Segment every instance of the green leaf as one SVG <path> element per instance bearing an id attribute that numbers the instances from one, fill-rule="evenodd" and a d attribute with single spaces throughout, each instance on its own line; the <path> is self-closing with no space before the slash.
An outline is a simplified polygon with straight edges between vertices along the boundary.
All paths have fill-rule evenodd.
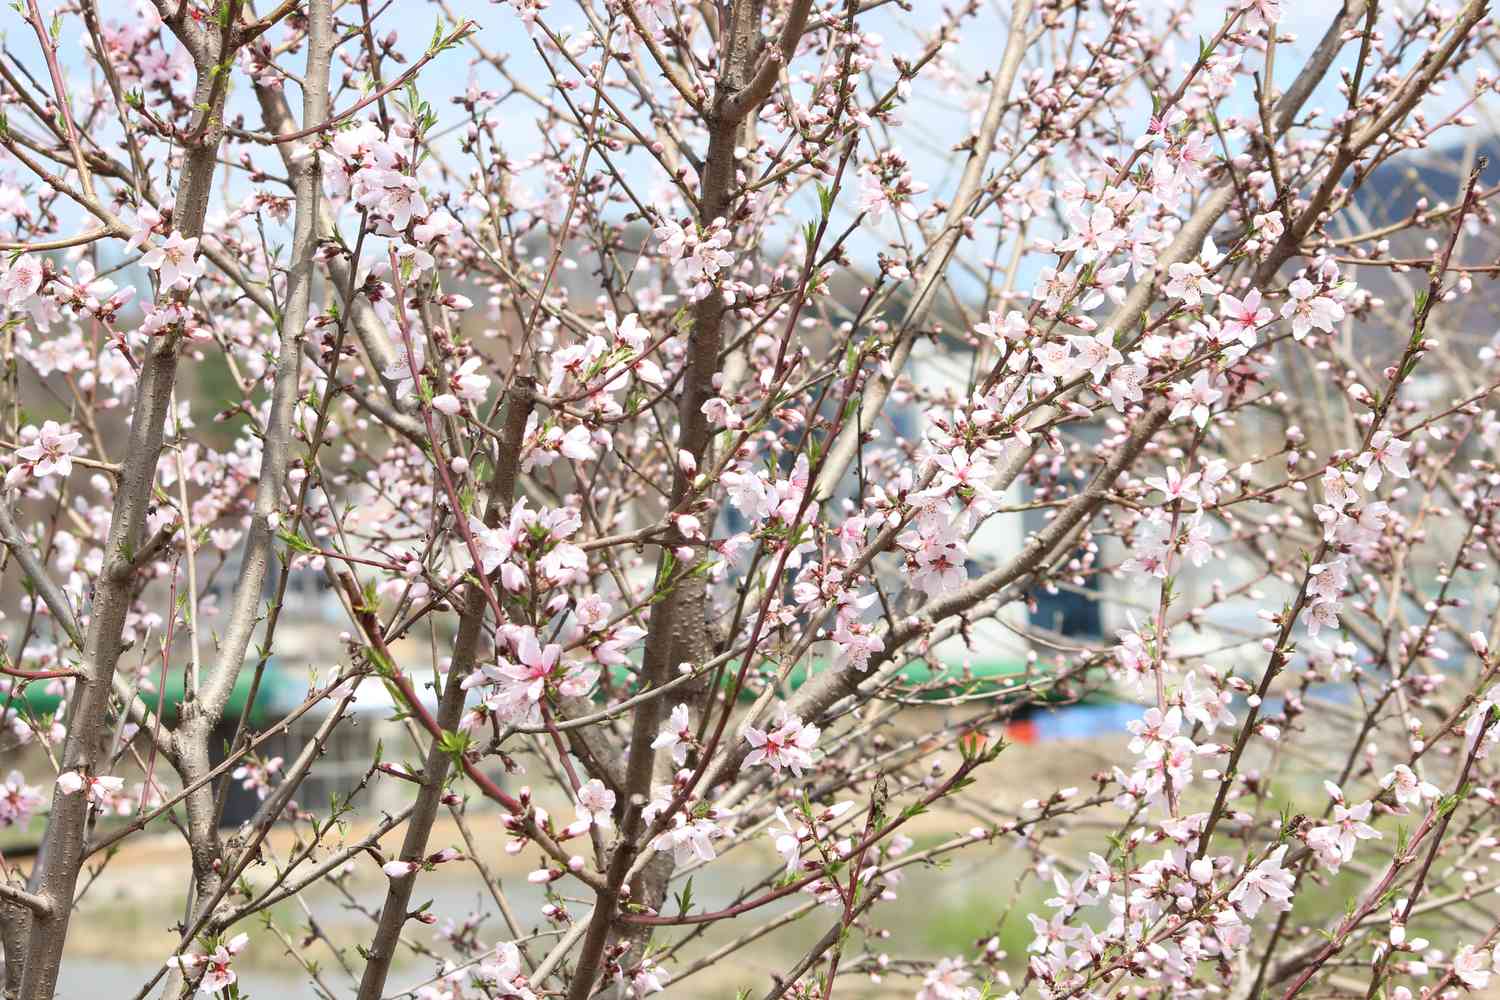
<path id="1" fill-rule="evenodd" d="M 444 753 L 453 758 L 455 764 L 461 764 L 462 758 L 472 743 L 471 737 L 466 733 L 444 730 L 441 734 L 438 741 L 438 748 Z"/>
<path id="2" fill-rule="evenodd" d="M 284 529 L 277 532 L 277 537 L 297 552 L 307 554 L 317 550 L 300 536 Z"/>
<path id="3" fill-rule="evenodd" d="M 683 889 L 675 895 L 679 915 L 687 915 L 691 909 L 693 902 L 693 879 L 689 876 Z"/>

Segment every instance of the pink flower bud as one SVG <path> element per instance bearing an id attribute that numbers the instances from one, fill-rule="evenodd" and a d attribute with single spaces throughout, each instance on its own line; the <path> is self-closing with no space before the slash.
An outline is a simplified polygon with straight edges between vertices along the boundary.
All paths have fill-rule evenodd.
<path id="1" fill-rule="evenodd" d="M 419 866 L 416 862 L 409 861 L 393 860 L 382 866 L 382 870 L 390 879 L 398 879 L 406 877 L 415 872 Z"/>

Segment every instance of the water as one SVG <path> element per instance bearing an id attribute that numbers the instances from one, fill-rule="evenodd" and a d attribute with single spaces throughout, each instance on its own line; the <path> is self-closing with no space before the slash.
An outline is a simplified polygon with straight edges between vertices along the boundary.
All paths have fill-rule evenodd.
<path id="1" fill-rule="evenodd" d="M 56 996 L 61 1000 L 73 998 L 129 1000 L 161 969 L 154 954 L 148 962 L 127 957 L 105 958 L 93 955 L 65 958 Z M 259 931 L 253 917 L 238 928 L 251 932 L 257 961 L 236 964 L 240 993 L 249 1000 L 318 1000 L 323 996 L 296 962 L 285 955 L 279 942 Z M 478 937 L 487 942 L 510 938 L 488 891 L 476 877 L 440 874 L 424 876 L 412 898 L 412 910 L 429 901 L 433 912 L 458 921 L 475 910 L 487 914 Z M 303 894 L 307 915 L 291 910 L 277 923 L 296 941 L 309 916 L 339 942 L 352 938 L 367 942 L 374 926 L 331 887 L 319 886 Z M 693 891 L 698 904 L 710 910 L 729 905 L 749 874 L 763 874 L 764 865 L 744 865 L 732 855 L 694 874 Z M 390 976 L 385 996 L 398 996 L 427 982 L 435 972 L 430 960 L 404 952 Z M 547 899 L 543 889 L 517 876 L 502 879 L 505 896 L 521 921 L 534 920 Z M 354 996 L 357 986 L 332 957 L 326 946 L 320 943 L 310 947 L 324 981 L 340 1000 Z M 379 911 L 387 889 L 384 882 L 371 879 L 349 886 L 356 902 L 373 914 Z M 439 928 L 412 923 L 407 926 L 405 936 L 430 944 Z M 363 964 L 352 946 L 344 954 L 357 975 Z M 588 913 L 587 904 L 570 904 L 576 919 Z M 779 911 L 783 905 L 767 906 L 767 915 Z M 150 996 L 159 996 L 159 985 Z"/>
<path id="2" fill-rule="evenodd" d="M 129 1000 L 156 972 L 156 966 L 134 961 L 91 958 L 65 961 L 56 993 L 57 1000 L 98 1000 L 105 997 L 114 1000 Z M 300 968 L 288 961 L 288 971 L 258 968 L 238 972 L 241 995 L 252 1000 L 318 1000 L 319 996 Z"/>

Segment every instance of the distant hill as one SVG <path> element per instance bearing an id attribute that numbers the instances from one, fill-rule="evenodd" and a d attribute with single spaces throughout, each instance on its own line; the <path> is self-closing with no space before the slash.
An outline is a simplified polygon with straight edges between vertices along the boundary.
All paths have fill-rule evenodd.
<path id="1" fill-rule="evenodd" d="M 1480 156 L 1487 156 L 1490 164 L 1480 182 L 1493 185 L 1500 176 L 1500 138 L 1491 137 L 1484 142 L 1472 145 L 1455 145 L 1427 150 L 1415 155 L 1407 155 L 1381 165 L 1364 181 L 1355 198 L 1356 207 L 1375 225 L 1389 224 L 1409 217 L 1416 212 L 1422 199 L 1427 198 L 1427 208 L 1457 203 L 1470 168 Z"/>

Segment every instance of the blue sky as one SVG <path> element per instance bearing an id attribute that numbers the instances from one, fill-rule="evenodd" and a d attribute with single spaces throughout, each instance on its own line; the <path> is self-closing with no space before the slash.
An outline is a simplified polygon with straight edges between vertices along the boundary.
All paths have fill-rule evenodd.
<path id="1" fill-rule="evenodd" d="M 908 125 L 901 144 L 917 177 L 932 185 L 927 197 L 945 195 L 956 177 L 961 159 L 948 150 L 968 130 L 971 114 L 961 89 L 920 86 L 904 115 Z M 543 93 L 550 79 L 522 23 L 509 4 L 474 0 L 450 0 L 448 10 L 479 23 L 477 42 L 492 53 L 505 53 L 514 72 L 528 87 Z M 498 77 L 485 65 L 472 66 L 472 52 L 462 49 L 447 52 L 424 69 L 419 79 L 420 95 L 434 107 L 442 127 L 462 124 L 462 110 L 451 101 L 475 79 L 483 87 L 498 87 Z M 976 80 L 997 62 L 1007 39 L 1009 11 L 996 1 L 968 24 L 956 49 L 967 79 Z M 1281 87 L 1290 81 L 1326 26 L 1332 4 L 1288 2 L 1280 29 L 1296 38 L 1278 49 L 1276 72 Z M 892 6 L 877 9 L 860 20 L 865 30 L 882 35 L 887 52 L 908 56 L 919 52 L 924 42 L 916 30 L 931 23 L 940 8 L 936 0 L 912 0 L 914 12 L 908 15 Z M 376 24 L 380 34 L 395 30 L 408 57 L 416 57 L 425 46 L 443 9 L 432 0 L 392 0 Z M 502 123 L 502 137 L 511 160 L 523 160 L 542 149 L 531 104 L 514 98 L 494 112 L 516 118 Z M 1210 36 L 1222 21 L 1224 3 L 1193 3 L 1191 30 L 1174 44 L 1174 81 L 1196 55 L 1197 35 Z M 35 62 L 37 77 L 45 77 L 31 33 L 18 14 L 7 8 L 0 15 L 8 47 Z M 554 0 L 544 16 L 549 25 L 565 34 L 582 29 L 587 23 L 575 0 Z M 622 158 L 622 170 L 645 191 L 661 181 L 660 173 L 644 154 Z M 77 81 L 89 78 L 80 46 L 64 44 L 62 52 L 69 76 Z M 230 112 L 241 111 L 252 125 L 259 125 L 259 113 L 243 81 L 232 100 Z M 1228 111 L 1245 110 L 1250 100 L 1250 82 L 1243 77 L 1228 102 Z M 873 231 L 851 245 L 861 258 L 870 259 L 882 240 Z M 1343 100 L 1330 86 L 1311 101 L 1335 109 Z M 1146 7 L 1164 20 L 1180 4 L 1146 0 Z M 1150 109 L 1145 91 L 1138 88 L 1139 104 L 1136 110 L 1142 126 Z M 65 30 L 64 42 L 77 38 L 82 26 L 74 19 Z M 1351 64 L 1356 50 L 1350 44 L 1336 65 Z M 291 56 L 288 64 L 301 71 L 301 53 Z M 290 86 L 293 108 L 300 110 L 300 99 Z M 354 99 L 346 93 L 337 103 L 344 108 Z M 127 13 L 130 5 L 120 2 L 117 17 Z M 275 155 L 261 150 L 269 167 Z M 1259 69 L 1259 57 L 1252 55 L 1246 58 Z M 43 0 L 44 11 L 54 5 Z"/>

